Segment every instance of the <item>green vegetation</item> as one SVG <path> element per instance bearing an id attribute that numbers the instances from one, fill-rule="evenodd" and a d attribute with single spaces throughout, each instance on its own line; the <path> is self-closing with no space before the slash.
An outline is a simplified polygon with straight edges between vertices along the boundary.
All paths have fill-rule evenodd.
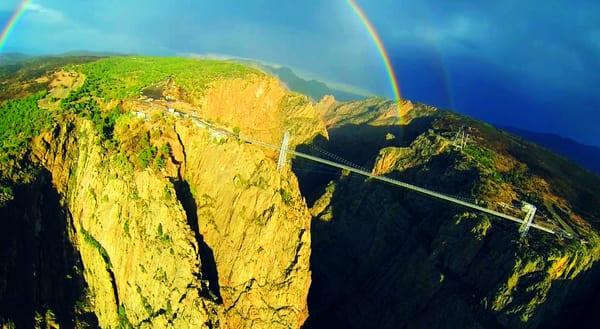
<path id="1" fill-rule="evenodd" d="M 526 183 L 529 178 L 529 174 L 527 173 L 528 167 L 523 163 L 518 163 L 518 165 L 514 168 L 508 172 L 502 173 L 502 177 L 504 181 L 508 182 L 512 185 L 517 186 L 522 186 Z"/>
<path id="2" fill-rule="evenodd" d="M 123 227 L 125 234 L 129 237 L 131 237 L 130 232 L 130 224 L 129 219 L 126 219 L 124 222 Z"/>
<path id="3" fill-rule="evenodd" d="M 140 297 L 141 300 L 145 310 L 147 312 L 148 316 L 152 316 L 153 312 L 152 306 L 149 303 L 147 297 L 146 297 L 142 294 L 142 290 L 140 286 L 139 285 L 136 287 L 136 291 Z"/>
<path id="4" fill-rule="evenodd" d="M 112 57 L 75 67 L 85 75 L 90 82 L 93 91 L 92 95 L 106 101 L 137 96 L 144 88 L 160 82 L 170 77 L 192 97 L 198 97 L 202 95 L 210 82 L 223 78 L 243 77 L 249 74 L 262 74 L 260 71 L 238 63 L 221 61 L 174 58 L 140 57 Z"/>
<path id="5" fill-rule="evenodd" d="M 218 61 L 174 58 L 125 57 L 112 57 L 72 67 L 71 69 L 81 72 L 86 77 L 83 85 L 61 101 L 61 108 L 92 120 L 101 136 L 108 140 L 112 138 L 115 123 L 122 113 L 118 106 L 107 111 L 101 106 L 112 100 L 121 100 L 137 96 L 145 88 L 169 78 L 173 78 L 176 84 L 182 87 L 188 94 L 197 99 L 202 96 L 209 83 L 218 79 L 225 78 L 241 77 L 251 74 L 261 74 L 259 71 L 238 63 Z M 144 164 L 144 168 L 150 165 L 152 156 L 151 150 L 145 150 L 144 158 L 140 159 Z M 164 164 L 160 158 L 155 166 L 159 167 Z"/>
<path id="6" fill-rule="evenodd" d="M 467 120 L 468 125 L 476 129 L 486 147 L 499 153 L 505 153 L 512 157 L 526 166 L 526 168 L 515 168 L 511 173 L 506 173 L 504 179 L 517 185 L 530 182 L 530 178 L 536 176 L 541 177 L 551 185 L 551 193 L 561 197 L 569 202 L 573 210 L 581 215 L 587 213 L 593 217 L 600 217 L 600 197 L 597 191 L 597 186 L 600 186 L 600 176 L 592 174 L 570 161 L 534 144 L 512 136 L 487 124 L 473 120 Z M 598 227 L 598 225 L 592 222 L 592 226 Z"/>
<path id="7" fill-rule="evenodd" d="M 120 304 L 118 308 L 118 320 L 119 318 L 118 327 L 120 329 L 128 329 L 133 328 L 133 327 L 128 318 L 125 308 L 123 304 Z"/>
<path id="8" fill-rule="evenodd" d="M 163 231 L 163 228 L 161 223 L 159 223 L 157 229 L 157 239 L 163 243 L 167 244 L 171 242 L 172 242 L 172 240 L 170 236 Z"/>
<path id="9" fill-rule="evenodd" d="M 87 78 L 80 89 L 74 91 L 67 97 L 61 101 L 61 108 L 66 111 L 75 113 L 77 115 L 87 118 L 93 122 L 100 136 L 107 140 L 112 139 L 114 129 L 117 119 L 121 116 L 122 112 L 119 107 L 115 107 L 107 111 L 103 111 L 96 98 L 96 95 L 101 85 L 99 81 L 92 78 Z"/>
<path id="10" fill-rule="evenodd" d="M 78 56 L 58 57 L 53 56 L 49 57 L 23 58 L 0 64 L 0 79 L 3 83 L 0 89 L 0 102 L 13 99 L 25 97 L 41 91 L 48 90 L 48 81 L 43 79 L 37 80 L 39 78 L 45 76 L 58 69 L 67 65 L 80 64 L 100 59 L 99 57 L 87 56 Z"/>
<path id="11" fill-rule="evenodd" d="M 496 167 L 495 160 L 496 154 L 491 150 L 482 146 L 474 144 L 470 144 L 463 149 L 465 153 L 471 157 L 477 164 L 482 170 L 482 172 L 486 174 L 488 178 L 494 181 L 499 183 L 503 181 L 503 177 L 498 171 Z"/>
<path id="12" fill-rule="evenodd" d="M 12 189 L 10 186 L 0 186 L 0 207 L 1 207 L 5 204 L 13 199 L 14 197 Z"/>
<path id="13" fill-rule="evenodd" d="M 166 308 L 165 311 L 168 316 L 172 315 L 173 313 L 172 305 L 171 304 L 170 300 L 167 300 Z"/>
<path id="14" fill-rule="evenodd" d="M 109 268 L 112 268 L 112 264 L 109 256 L 105 248 L 86 230 L 82 228 L 82 234 L 85 242 L 87 243 L 96 249 L 102 257 Z"/>
<path id="15" fill-rule="evenodd" d="M 45 92 L 41 92 L 34 95 L 21 99 L 14 100 L 6 102 L 0 105 L 0 207 L 14 198 L 12 190 L 12 186 L 16 183 L 23 182 L 31 182 L 37 175 L 37 169 L 23 161 L 30 148 L 30 143 L 31 139 L 50 127 L 52 123 L 52 118 L 49 114 L 38 107 L 37 102 L 45 96 Z"/>
<path id="16" fill-rule="evenodd" d="M 286 205 L 290 205 L 292 202 L 293 198 L 291 193 L 285 189 L 283 188 L 282 187 L 279 191 L 283 201 Z"/>
<path id="17" fill-rule="evenodd" d="M 157 152 L 157 148 L 155 146 L 149 145 L 148 146 L 143 148 L 138 155 L 138 157 L 139 163 L 142 168 L 147 168 L 152 160 L 155 156 Z"/>
<path id="18" fill-rule="evenodd" d="M 39 134 L 44 130 L 50 127 L 52 120 L 51 116 L 45 111 L 38 108 L 37 102 L 47 94 L 45 92 L 41 92 L 34 95 L 21 99 L 6 102 L 0 106 L 0 163 L 5 164 L 10 160 L 23 153 L 28 147 L 31 139 Z"/>
<path id="19" fill-rule="evenodd" d="M 169 185 L 165 185 L 163 188 L 163 199 L 166 200 L 170 200 L 172 198 L 170 186 Z"/>
<path id="20" fill-rule="evenodd" d="M 166 143 L 159 148 L 157 153 L 153 161 L 153 168 L 157 170 L 159 170 L 165 168 L 167 159 L 170 155 L 171 151 L 170 146 Z"/>
<path id="21" fill-rule="evenodd" d="M 203 95 L 209 83 L 222 78 L 244 77 L 250 74 L 263 75 L 260 71 L 238 63 L 220 61 L 172 58 L 128 57 L 113 57 L 100 59 L 91 57 L 57 59 L 51 58 L 41 58 L 0 66 L 0 78 L 16 80 L 15 85 L 48 74 L 53 70 L 71 64 L 69 68 L 83 73 L 85 77 L 84 84 L 61 101 L 61 108 L 65 111 L 90 119 L 94 124 L 99 134 L 106 140 L 112 140 L 115 123 L 122 114 L 122 109 L 118 106 L 105 109 L 105 104 L 111 100 L 120 100 L 139 95 L 142 89 L 170 78 L 185 90 L 187 94 L 196 99 Z M 8 101 L 0 106 L 0 164 L 6 165 L 11 160 L 18 159 L 25 151 L 31 138 L 50 126 L 52 119 L 48 113 L 39 109 L 36 103 L 45 96 L 47 92 L 43 91 L 22 99 Z M 157 169 L 162 169 L 167 163 L 168 145 L 160 149 L 147 145 L 139 154 L 140 165 L 145 168 L 151 165 Z M 19 92 L 0 99 L 4 99 L 24 94 Z M 45 89 L 46 83 L 37 89 Z M 6 167 L 14 167 L 13 161 Z"/>
<path id="22" fill-rule="evenodd" d="M 138 165 L 143 169 L 148 168 L 151 164 L 153 169 L 158 170 L 165 168 L 167 160 L 170 156 L 171 151 L 170 146 L 166 143 L 162 144 L 159 148 L 151 144 L 150 137 L 147 133 L 142 135 L 138 143 L 139 150 L 137 154 Z"/>
<path id="23" fill-rule="evenodd" d="M 147 133 L 143 135 L 138 143 L 140 149 L 137 156 L 139 166 L 144 169 L 148 167 L 152 162 L 157 153 L 157 148 L 150 143 L 150 138 Z"/>
<path id="24" fill-rule="evenodd" d="M 529 178 L 528 169 L 527 165 L 523 163 L 517 163 L 516 167 L 506 172 L 500 172 L 496 167 L 495 160 L 496 162 L 496 153 L 490 149 L 482 146 L 471 144 L 464 148 L 464 152 L 474 159 L 486 175 L 492 180 L 498 183 L 506 182 L 514 186 L 523 186 Z"/>
<path id="25" fill-rule="evenodd" d="M 464 152 L 470 156 L 474 159 L 483 167 L 487 169 L 495 169 L 494 159 L 495 155 L 494 152 L 486 148 L 473 144 L 469 144 L 464 148 Z"/>

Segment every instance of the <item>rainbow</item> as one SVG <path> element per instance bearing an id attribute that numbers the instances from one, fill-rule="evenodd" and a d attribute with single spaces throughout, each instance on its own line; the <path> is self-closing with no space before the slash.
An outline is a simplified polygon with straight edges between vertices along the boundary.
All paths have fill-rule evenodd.
<path id="1" fill-rule="evenodd" d="M 390 57 L 386 50 L 381 38 L 371 22 L 366 15 L 360 6 L 356 2 L 355 0 L 346 0 L 349 5 L 365 27 L 367 31 L 373 40 L 378 51 L 383 61 L 392 86 L 393 94 L 399 107 L 401 99 L 401 94 L 399 85 L 398 80 L 393 67 L 391 63 Z"/>
<path id="2" fill-rule="evenodd" d="M 355 0 L 346 0 L 348 4 L 360 20 L 373 40 L 378 51 L 383 61 L 392 86 L 392 90 L 396 101 L 399 106 L 401 99 L 401 93 L 397 77 L 391 63 L 390 57 L 377 31 L 362 9 Z M 16 24 L 26 11 L 28 6 L 31 2 L 31 0 L 22 0 L 0 33 L 0 52 L 2 52 L 8 38 L 16 25 Z"/>
<path id="3" fill-rule="evenodd" d="M 1 53 L 5 45 L 6 41 L 13 30 L 20 17 L 25 13 L 28 6 L 31 2 L 31 0 L 23 0 L 16 9 L 13 14 L 9 19 L 7 23 L 4 27 L 0 33 L 0 51 Z"/>

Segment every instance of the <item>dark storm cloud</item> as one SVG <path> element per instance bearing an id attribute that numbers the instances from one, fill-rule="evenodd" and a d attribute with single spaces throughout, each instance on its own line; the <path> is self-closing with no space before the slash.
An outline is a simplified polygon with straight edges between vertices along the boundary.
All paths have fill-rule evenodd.
<path id="1" fill-rule="evenodd" d="M 380 19 L 375 21 L 394 57 L 394 63 L 407 97 L 448 107 L 493 122 L 534 130 L 553 132 L 592 144 L 600 145 L 600 134 L 596 123 L 600 121 L 600 94 L 596 91 L 600 82 L 600 24 L 600 1 L 496 1 L 492 2 L 409 0 L 399 3 L 387 0 L 375 3 L 363 2 L 367 10 Z M 431 85 L 448 90 L 447 94 L 431 92 Z M 433 82 L 423 78 L 422 74 L 437 80 Z"/>

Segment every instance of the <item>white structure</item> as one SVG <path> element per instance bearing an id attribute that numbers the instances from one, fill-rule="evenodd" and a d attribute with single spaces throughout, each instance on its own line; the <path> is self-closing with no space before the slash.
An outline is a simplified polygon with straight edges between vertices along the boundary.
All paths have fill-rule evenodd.
<path id="1" fill-rule="evenodd" d="M 277 167 L 277 168 L 280 172 L 284 166 L 286 161 L 286 157 L 288 150 L 290 136 L 289 132 L 286 131 L 283 137 L 282 144 L 281 144 L 279 157 Z"/>
<path id="2" fill-rule="evenodd" d="M 210 129 L 210 136 L 212 141 L 216 142 L 220 142 L 226 140 L 227 136 L 224 132 L 216 130 Z"/>
<path id="3" fill-rule="evenodd" d="M 520 232 L 521 236 L 525 236 L 530 228 L 537 209 L 536 207 L 526 202 L 522 202 L 523 206 L 522 207 L 522 212 L 523 210 L 526 214 L 525 218 L 519 229 L 519 234 Z"/>
<path id="4" fill-rule="evenodd" d="M 466 146 L 469 135 L 465 133 L 464 128 L 465 127 L 461 127 L 454 137 L 453 144 L 456 148 L 457 149 L 461 150 Z"/>

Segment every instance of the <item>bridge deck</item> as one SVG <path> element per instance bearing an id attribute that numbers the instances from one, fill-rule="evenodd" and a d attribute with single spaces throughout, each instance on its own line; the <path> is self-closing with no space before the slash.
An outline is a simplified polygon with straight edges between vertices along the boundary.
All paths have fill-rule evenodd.
<path id="1" fill-rule="evenodd" d="M 518 223 L 522 225 L 526 222 L 526 219 L 522 219 L 480 206 L 476 204 L 464 201 L 454 197 L 443 194 L 384 176 L 376 175 L 372 173 L 346 165 L 307 154 L 286 148 L 284 152 L 302 158 L 355 173 L 372 179 L 381 181 L 429 196 L 437 199 L 455 204 L 495 216 L 504 219 Z M 218 130 L 230 136 L 249 143 L 278 151 L 282 151 L 279 146 L 274 145 L 250 138 L 241 134 L 237 134 L 222 128 L 217 128 L 195 116 L 191 116 L 192 120 L 199 121 L 210 129 Z M 557 234 L 554 230 L 535 223 L 529 223 L 530 227 L 552 234 Z"/>

